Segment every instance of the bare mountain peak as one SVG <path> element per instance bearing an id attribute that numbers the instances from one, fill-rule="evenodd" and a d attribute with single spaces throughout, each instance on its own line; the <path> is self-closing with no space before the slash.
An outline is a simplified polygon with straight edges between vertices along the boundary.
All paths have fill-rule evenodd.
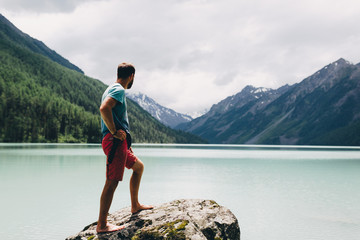
<path id="1" fill-rule="evenodd" d="M 252 85 L 249 85 L 245 86 L 242 90 L 242 91 L 249 92 L 254 91 L 252 90 L 257 89 Z"/>
<path id="2" fill-rule="evenodd" d="M 320 70 L 315 73 L 302 81 L 299 85 L 301 86 L 301 90 L 303 93 L 307 93 L 311 92 L 317 88 L 321 86 L 325 91 L 333 86 L 343 79 L 348 77 L 348 76 L 357 66 L 342 58 L 341 58 L 336 61 L 327 65 Z"/>
<path id="3" fill-rule="evenodd" d="M 126 93 L 127 97 L 129 97 L 131 99 L 135 98 L 140 100 L 143 101 L 150 101 L 155 103 L 155 100 L 154 100 L 146 95 L 140 92 L 128 92 Z"/>
<path id="4" fill-rule="evenodd" d="M 352 63 L 348 61 L 343 58 L 341 58 L 336 61 L 331 64 L 340 65 L 354 65 Z"/>
<path id="5" fill-rule="evenodd" d="M 213 105 L 210 110 L 206 115 L 211 116 L 224 113 L 232 110 L 237 109 L 242 107 L 250 102 L 255 101 L 266 98 L 262 103 L 268 103 L 268 97 L 273 98 L 277 96 L 279 90 L 275 90 L 270 88 L 260 87 L 255 87 L 251 85 L 246 85 L 241 91 L 234 95 L 230 96 L 216 104 Z M 284 88 L 288 88 L 285 85 Z M 283 92 L 282 90 L 279 91 Z"/>
<path id="6" fill-rule="evenodd" d="M 176 112 L 173 110 L 165 107 L 156 102 L 155 100 L 140 92 L 133 92 L 131 93 L 127 93 L 127 97 L 134 101 L 155 118 L 164 124 L 168 126 L 173 128 L 182 123 L 191 121 L 193 119 L 189 115 L 183 114 Z"/>
<path id="7" fill-rule="evenodd" d="M 353 64 L 346 60 L 342 58 L 341 58 L 336 61 L 332 63 L 331 63 L 324 67 L 319 71 L 317 73 L 327 70 L 325 71 L 335 71 L 343 68 L 344 67 L 350 66 L 353 65 Z"/>
<path id="8" fill-rule="evenodd" d="M 251 94 L 262 93 L 267 92 L 274 89 L 262 87 L 257 87 L 250 85 L 248 85 L 244 87 L 242 91 L 237 94 L 242 94 L 246 93 Z"/>

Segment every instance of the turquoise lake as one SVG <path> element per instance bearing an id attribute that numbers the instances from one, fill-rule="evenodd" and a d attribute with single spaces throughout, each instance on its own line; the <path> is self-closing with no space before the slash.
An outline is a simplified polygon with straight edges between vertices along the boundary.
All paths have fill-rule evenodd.
<path id="1" fill-rule="evenodd" d="M 215 200 L 219 204 L 227 207 L 235 214 L 239 222 L 242 240 L 360 240 L 360 147 L 323 147 L 216 145 L 155 145 L 137 144 L 133 146 L 135 154 L 146 164 L 140 191 L 140 202 L 155 205 L 177 199 L 191 198 Z M 7 240 L 20 239 L 34 240 L 47 239 L 63 239 L 80 231 L 85 226 L 97 220 L 99 207 L 99 199 L 105 179 L 105 157 L 99 144 L 0 144 L 0 216 L 0 237 Z M 117 188 L 110 213 L 130 205 L 129 186 L 130 170 L 125 170 L 124 180 Z"/>

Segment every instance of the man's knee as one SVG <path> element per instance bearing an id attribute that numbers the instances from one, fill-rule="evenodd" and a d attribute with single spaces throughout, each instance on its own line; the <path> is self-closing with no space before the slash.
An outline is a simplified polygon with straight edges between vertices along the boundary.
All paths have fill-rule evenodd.
<path id="1" fill-rule="evenodd" d="M 142 161 L 138 159 L 134 164 L 132 168 L 134 172 L 138 173 L 142 173 L 144 169 L 144 165 Z"/>
<path id="2" fill-rule="evenodd" d="M 118 185 L 118 181 L 116 180 L 111 180 L 107 179 L 105 184 L 105 188 L 106 190 L 115 191 L 115 189 L 116 189 Z"/>

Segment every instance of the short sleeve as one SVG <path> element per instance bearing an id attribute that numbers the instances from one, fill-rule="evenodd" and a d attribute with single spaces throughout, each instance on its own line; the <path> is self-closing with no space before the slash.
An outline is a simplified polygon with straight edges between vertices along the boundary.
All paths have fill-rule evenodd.
<path id="1" fill-rule="evenodd" d="M 123 104 L 124 103 L 125 95 L 125 90 L 123 88 L 116 86 L 114 87 L 108 92 L 108 96 L 113 98 L 117 101 Z"/>

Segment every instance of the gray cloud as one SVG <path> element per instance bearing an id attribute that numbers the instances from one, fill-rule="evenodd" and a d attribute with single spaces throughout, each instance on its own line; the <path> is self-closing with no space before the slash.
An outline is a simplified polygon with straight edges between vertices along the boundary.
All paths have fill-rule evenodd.
<path id="1" fill-rule="evenodd" d="M 128 61 L 133 62 L 137 68 L 136 82 L 133 89 L 143 92 L 165 105 L 181 112 L 200 110 L 206 108 L 230 95 L 237 93 L 247 84 L 276 88 L 288 83 L 292 84 L 298 82 L 315 72 L 320 68 L 341 57 L 356 63 L 360 61 L 360 34 L 356 27 L 360 19 L 360 2 L 356 0 L 305 0 L 301 1 L 275 0 L 255 0 L 249 1 L 227 0 L 220 1 L 202 0 L 181 1 L 177 0 L 165 0 L 147 1 L 143 0 L 121 1 L 117 0 L 97 1 L 60 1 L 32 1 L 34 9 L 41 9 L 41 3 L 47 2 L 49 6 L 42 9 L 47 13 L 35 14 L 15 11 L 14 5 L 8 7 L 14 2 L 26 9 L 30 1 L 10 1 L 1 6 L 0 11 L 7 10 L 6 16 L 25 32 L 41 40 L 84 70 L 87 75 L 97 78 L 108 84 L 114 81 L 116 67 L 119 62 Z M 52 14 L 54 8 L 63 13 Z"/>
<path id="2" fill-rule="evenodd" d="M 101 1 L 104 0 L 1 0 L 1 7 L 13 11 L 21 11 L 41 13 L 45 13 L 70 12 L 74 10 L 77 6 L 86 2 Z"/>

